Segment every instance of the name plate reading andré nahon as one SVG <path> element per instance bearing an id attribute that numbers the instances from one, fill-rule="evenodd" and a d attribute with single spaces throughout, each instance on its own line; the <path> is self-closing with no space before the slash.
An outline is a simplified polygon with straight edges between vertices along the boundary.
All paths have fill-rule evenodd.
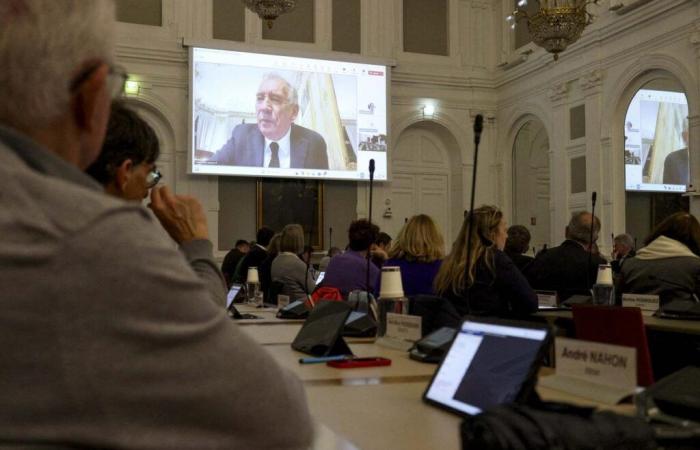
<path id="1" fill-rule="evenodd" d="M 540 385 L 554 389 L 560 390 L 608 404 L 615 404 L 635 392 L 636 386 L 636 348 L 604 344 L 565 338 L 556 338 L 555 342 L 556 364 L 556 374 L 540 378 Z"/>
<path id="2" fill-rule="evenodd" d="M 659 309 L 660 305 L 659 295 L 648 295 L 627 293 L 622 295 L 622 304 L 626 307 L 638 307 L 641 309 L 643 316 L 651 316 Z"/>

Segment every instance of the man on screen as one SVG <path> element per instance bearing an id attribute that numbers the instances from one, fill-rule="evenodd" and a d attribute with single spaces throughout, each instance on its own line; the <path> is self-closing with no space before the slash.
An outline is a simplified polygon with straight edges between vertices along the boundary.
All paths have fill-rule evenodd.
<path id="1" fill-rule="evenodd" d="M 664 161 L 663 182 L 664 184 L 687 185 L 689 176 L 688 151 L 687 145 L 688 143 L 688 123 L 686 119 L 683 122 L 682 138 L 685 145 L 683 149 L 677 150 L 672 152 L 667 155 Z"/>
<path id="2" fill-rule="evenodd" d="M 267 74 L 263 78 L 256 95 L 256 112 L 257 124 L 240 124 L 235 127 L 231 137 L 225 145 L 217 151 L 211 160 L 223 165 L 289 168 L 328 169 L 328 159 L 325 141 L 319 133 L 293 123 L 299 112 L 297 91 L 281 76 L 274 74 Z"/>

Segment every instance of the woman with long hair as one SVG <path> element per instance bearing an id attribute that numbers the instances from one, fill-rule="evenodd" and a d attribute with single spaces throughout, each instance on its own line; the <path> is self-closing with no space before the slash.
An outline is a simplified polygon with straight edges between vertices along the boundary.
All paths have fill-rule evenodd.
<path id="1" fill-rule="evenodd" d="M 423 294 L 430 295 L 434 294 L 433 282 L 444 256 L 444 240 L 434 221 L 428 215 L 420 214 L 410 218 L 400 231 L 391 246 L 388 253 L 389 258 L 383 266 L 397 266 L 401 268 L 401 276 L 405 296 Z"/>
<path id="2" fill-rule="evenodd" d="M 621 267 L 621 281 L 618 293 L 659 294 L 662 309 L 667 301 L 676 300 L 698 301 L 694 298 L 700 296 L 700 225 L 694 216 L 684 211 L 672 215 L 661 222 L 644 241 L 644 247 L 638 251 L 635 257 L 627 259 Z"/>
<path id="3" fill-rule="evenodd" d="M 470 314 L 496 316 L 522 316 L 537 311 L 537 297 L 525 278 L 503 251 L 507 235 L 506 224 L 503 214 L 497 207 L 485 205 L 474 210 L 471 238 L 471 251 L 469 266 L 467 271 L 467 232 L 469 225 L 469 213 L 465 218 L 459 234 L 449 255 L 445 258 L 435 280 L 436 293 L 450 300 L 462 315 Z"/>

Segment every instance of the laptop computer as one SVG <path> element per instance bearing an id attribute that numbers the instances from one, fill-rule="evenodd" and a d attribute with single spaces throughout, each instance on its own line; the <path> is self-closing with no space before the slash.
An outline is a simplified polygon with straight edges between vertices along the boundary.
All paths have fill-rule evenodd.
<path id="1" fill-rule="evenodd" d="M 430 404 L 462 416 L 476 415 L 493 406 L 509 403 L 526 401 L 531 394 L 536 383 L 537 372 L 548 347 L 550 339 L 550 330 L 546 325 L 495 319 L 468 319 L 462 323 L 448 351 L 434 375 L 423 396 L 424 401 Z"/>
<path id="2" fill-rule="evenodd" d="M 226 308 L 230 317 L 234 319 L 260 319 L 261 317 L 251 314 L 242 314 L 235 308 L 234 301 L 238 295 L 243 286 L 240 284 L 233 284 L 227 294 L 226 304 Z"/>
<path id="3" fill-rule="evenodd" d="M 320 285 L 325 275 L 325 271 L 323 271 L 319 273 L 318 277 L 317 277 L 315 282 L 316 286 Z"/>

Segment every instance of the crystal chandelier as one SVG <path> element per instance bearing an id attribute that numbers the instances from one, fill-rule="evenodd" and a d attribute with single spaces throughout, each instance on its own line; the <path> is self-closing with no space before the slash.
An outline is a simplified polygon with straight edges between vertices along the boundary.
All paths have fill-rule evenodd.
<path id="1" fill-rule="evenodd" d="M 292 10 L 296 5 L 296 0 L 242 0 L 245 6 L 253 12 L 257 14 L 261 19 L 266 21 L 268 28 L 272 28 L 273 22 L 277 17 Z"/>
<path id="2" fill-rule="evenodd" d="M 588 4 L 597 4 L 599 0 L 534 0 L 539 2 L 539 7 L 536 13 L 532 15 L 528 14 L 525 8 L 529 0 L 519 0 L 515 11 L 505 19 L 511 24 L 511 29 L 515 28 L 517 22 L 524 19 L 527 23 L 528 29 L 533 42 L 553 54 L 554 60 L 558 60 L 558 54 L 563 51 L 571 44 L 579 39 L 585 27 L 592 23 L 592 16 L 587 10 Z"/>

